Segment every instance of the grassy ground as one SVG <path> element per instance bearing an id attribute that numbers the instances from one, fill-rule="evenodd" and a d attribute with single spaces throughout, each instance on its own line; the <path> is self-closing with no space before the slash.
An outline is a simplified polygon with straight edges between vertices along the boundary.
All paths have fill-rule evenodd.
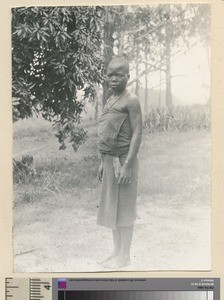
<path id="1" fill-rule="evenodd" d="M 32 154 L 34 158 L 34 163 L 36 174 L 32 180 L 27 180 L 26 184 L 14 183 L 14 271 L 19 272 L 31 272 L 98 271 L 103 270 L 95 263 L 110 251 L 111 243 L 111 234 L 109 229 L 96 227 L 96 218 L 98 195 L 100 186 L 96 177 L 96 173 L 99 162 L 96 146 L 96 127 L 93 123 L 87 124 L 89 135 L 87 142 L 81 146 L 76 154 L 70 146 L 65 151 L 59 151 L 59 145 L 49 124 L 43 121 L 30 120 L 15 122 L 14 135 L 14 155 L 17 159 L 23 154 Z M 124 270 L 201 270 L 210 268 L 210 140 L 210 134 L 205 131 L 192 131 L 190 132 L 165 132 L 154 134 L 144 134 L 139 156 L 140 162 L 138 208 L 138 218 L 136 222 L 132 248 L 132 264 Z"/>

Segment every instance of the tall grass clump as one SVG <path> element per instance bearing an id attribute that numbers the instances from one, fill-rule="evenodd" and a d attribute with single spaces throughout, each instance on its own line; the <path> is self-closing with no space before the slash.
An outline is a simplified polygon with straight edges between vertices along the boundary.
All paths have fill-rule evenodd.
<path id="1" fill-rule="evenodd" d="M 191 106 L 173 106 L 172 108 L 162 107 L 157 107 L 151 110 L 146 119 L 144 123 L 145 128 L 147 128 L 148 132 L 175 131 L 173 130 L 182 131 L 193 130 L 210 129 L 210 107 L 207 105 L 196 104 Z"/>
<path id="2" fill-rule="evenodd" d="M 36 136 L 47 137 L 47 136 L 52 134 L 52 124 L 48 121 L 39 116 L 40 117 L 34 117 L 27 119 L 18 119 L 20 120 L 14 122 L 13 125 L 13 134 L 14 138 L 19 139 L 27 138 Z"/>
<path id="3" fill-rule="evenodd" d="M 14 185 L 14 204 L 42 201 L 50 198 L 55 199 L 64 195 L 70 194 L 77 195 L 91 189 L 94 189 L 98 183 L 97 175 L 97 171 L 100 161 L 96 145 L 96 132 L 95 128 L 90 128 L 89 134 L 86 143 L 80 146 L 77 152 L 75 152 L 70 144 L 63 152 L 59 150 L 57 139 L 54 137 L 53 126 L 49 131 L 51 138 L 47 140 L 42 139 L 43 134 L 40 126 L 40 130 L 35 131 L 28 139 L 27 135 L 22 138 L 18 133 L 15 136 L 15 142 L 17 143 L 23 141 L 23 148 L 31 144 L 33 148 L 37 147 L 37 151 L 33 151 L 31 156 L 28 147 L 27 154 L 21 158 L 16 156 L 16 160 L 13 161 Z M 40 144 L 44 146 L 39 151 L 39 141 L 36 140 L 38 136 L 43 140 Z M 32 161 L 29 161 L 32 156 Z"/>

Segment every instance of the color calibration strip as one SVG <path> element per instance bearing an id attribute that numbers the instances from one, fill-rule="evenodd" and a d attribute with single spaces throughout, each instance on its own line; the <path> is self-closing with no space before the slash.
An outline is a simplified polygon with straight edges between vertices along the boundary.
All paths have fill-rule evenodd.
<path id="1" fill-rule="evenodd" d="M 214 300 L 212 291 L 58 291 L 58 300 L 76 300 L 74 299 L 81 300 Z"/>

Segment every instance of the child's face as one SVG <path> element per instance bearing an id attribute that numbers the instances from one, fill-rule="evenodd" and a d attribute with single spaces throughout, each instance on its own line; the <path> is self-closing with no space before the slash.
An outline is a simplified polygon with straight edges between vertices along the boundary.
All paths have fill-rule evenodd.
<path id="1" fill-rule="evenodd" d="M 107 71 L 107 79 L 106 79 L 109 86 L 112 90 L 119 92 L 119 91 L 123 91 L 125 88 L 129 79 L 129 75 L 126 70 L 124 65 L 121 63 L 113 62 L 109 64 Z"/>

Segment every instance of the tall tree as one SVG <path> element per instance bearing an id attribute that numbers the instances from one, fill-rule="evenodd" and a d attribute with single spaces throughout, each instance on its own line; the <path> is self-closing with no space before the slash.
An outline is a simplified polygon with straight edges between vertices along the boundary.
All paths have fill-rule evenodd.
<path id="1" fill-rule="evenodd" d="M 116 18 L 116 14 L 115 10 L 113 6 L 107 6 L 109 7 L 104 7 L 104 17 L 103 38 L 103 49 L 104 69 L 104 75 L 106 72 L 106 68 L 107 70 L 108 65 L 114 54 L 113 50 L 114 44 L 114 31 Z M 104 81 L 103 86 L 103 105 L 105 104 L 107 99 L 109 96 L 109 92 L 108 87 L 106 81 Z"/>
<path id="2" fill-rule="evenodd" d="M 82 134 L 78 140 L 74 130 L 74 123 L 79 123 L 84 104 L 81 100 L 77 98 L 77 90 L 84 90 L 84 97 L 95 97 L 94 84 L 103 82 L 103 62 L 99 50 L 101 45 L 102 23 L 103 10 L 99 7 L 75 7 L 35 7 L 13 8 L 12 13 L 12 93 L 14 101 L 13 112 L 14 120 L 32 116 L 34 113 L 41 114 L 45 119 L 57 121 L 61 124 L 66 126 L 66 133 L 62 131 L 58 136 L 59 141 L 63 142 L 64 136 L 69 135 L 69 128 L 73 130 L 73 135 L 71 138 L 75 147 L 75 141 L 81 141 Z"/>
<path id="3" fill-rule="evenodd" d="M 131 51 L 134 49 L 139 48 L 138 60 L 141 62 L 139 68 L 145 70 L 136 74 L 136 78 L 129 83 L 130 84 L 137 83 L 142 76 L 153 71 L 158 71 L 163 72 L 166 76 L 166 100 L 167 106 L 172 107 L 173 104 L 172 99 L 172 62 L 176 59 L 176 55 L 185 48 L 184 52 L 189 49 L 195 41 L 202 42 L 208 45 L 207 50 L 209 54 L 210 13 L 210 4 L 188 4 L 182 5 L 168 4 L 164 4 L 153 7 L 145 6 L 139 6 L 126 16 L 129 18 L 127 23 L 126 32 L 129 36 L 128 45 L 123 47 L 131 59 L 136 61 L 136 51 Z M 144 45 L 148 45 L 147 53 L 148 53 L 147 65 L 144 60 Z M 133 57 L 133 53 L 135 53 L 135 57 Z"/>
<path id="4" fill-rule="evenodd" d="M 145 97 L 144 112 L 144 118 L 146 118 L 148 114 L 148 73 L 146 73 L 145 76 Z M 147 61 L 148 61 L 147 58 L 147 53 L 145 56 L 145 66 L 146 70 L 148 68 Z"/>
<path id="5" fill-rule="evenodd" d="M 127 6 L 109 6 L 104 8 L 104 15 L 103 38 L 103 44 L 102 42 L 103 47 L 104 69 L 104 73 L 106 73 L 107 68 L 110 61 L 115 54 L 121 55 L 124 53 L 125 35 L 126 26 Z M 103 84 L 103 104 L 105 104 L 110 94 L 106 81 Z M 118 50 L 115 52 L 115 48 Z"/>

